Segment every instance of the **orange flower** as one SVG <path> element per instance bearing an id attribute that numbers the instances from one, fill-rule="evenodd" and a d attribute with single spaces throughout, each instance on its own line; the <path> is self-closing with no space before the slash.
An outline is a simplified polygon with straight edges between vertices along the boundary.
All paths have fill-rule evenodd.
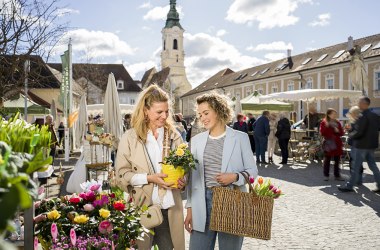
<path id="1" fill-rule="evenodd" d="M 264 181 L 262 177 L 259 177 L 258 180 L 258 182 L 260 185 L 263 184 L 263 180 Z"/>

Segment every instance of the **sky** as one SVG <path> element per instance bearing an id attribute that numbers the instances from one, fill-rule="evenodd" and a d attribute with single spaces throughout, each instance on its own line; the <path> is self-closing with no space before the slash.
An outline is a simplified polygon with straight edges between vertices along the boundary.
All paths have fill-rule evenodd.
<path id="1" fill-rule="evenodd" d="M 194 88 L 219 71 L 228 67 L 236 71 L 286 57 L 287 49 L 291 49 L 293 55 L 347 41 L 348 35 L 356 39 L 380 33 L 380 17 L 378 13 L 380 1 L 375 0 L 216 0 L 177 0 L 177 9 L 180 14 L 180 22 L 185 31 L 184 35 L 185 63 L 188 79 Z M 59 56 L 67 48 L 68 38 L 72 39 L 73 63 L 123 63 L 134 80 L 140 80 L 144 72 L 154 66 L 160 71 L 161 31 L 165 24 L 166 16 L 169 9 L 169 0 L 62 0 L 58 3 L 61 7 L 60 21 L 69 21 L 69 31 L 63 35 L 60 43 L 55 49 L 55 56 L 50 61 L 59 61 Z"/>

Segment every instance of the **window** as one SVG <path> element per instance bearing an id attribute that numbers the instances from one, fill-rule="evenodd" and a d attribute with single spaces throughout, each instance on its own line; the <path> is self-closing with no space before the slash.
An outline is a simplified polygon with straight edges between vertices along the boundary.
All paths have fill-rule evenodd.
<path id="1" fill-rule="evenodd" d="M 249 89 L 250 90 L 246 90 L 246 96 L 249 96 L 251 94 L 251 90 Z"/>
<path id="2" fill-rule="evenodd" d="M 370 48 L 372 44 L 368 44 L 364 45 L 361 49 L 361 52 L 365 52 L 366 51 Z"/>
<path id="3" fill-rule="evenodd" d="M 341 50 L 337 52 L 333 57 L 333 59 L 339 58 L 345 51 L 346 50 Z"/>
<path id="4" fill-rule="evenodd" d="M 122 80 L 118 80 L 117 83 L 117 89 L 124 89 L 124 81 Z"/>
<path id="5" fill-rule="evenodd" d="M 272 86 L 272 93 L 274 93 L 278 92 L 278 87 L 276 86 Z"/>
<path id="6" fill-rule="evenodd" d="M 130 100 L 130 104 L 133 105 L 135 104 L 135 99 L 131 98 Z"/>
<path id="7" fill-rule="evenodd" d="M 166 50 L 166 40 L 164 40 L 163 43 L 163 50 Z"/>
<path id="8" fill-rule="evenodd" d="M 318 58 L 317 61 L 318 62 L 320 62 L 325 59 L 328 55 L 329 54 L 324 54 Z"/>
<path id="9" fill-rule="evenodd" d="M 259 94 L 263 94 L 263 90 L 264 89 L 260 88 L 257 90 Z"/>
<path id="10" fill-rule="evenodd" d="M 288 65 L 288 63 L 283 63 L 279 65 L 278 65 L 275 70 L 275 71 L 279 71 L 285 69 Z"/>
<path id="11" fill-rule="evenodd" d="M 326 88 L 329 89 L 334 89 L 334 76 L 333 74 L 329 74 L 327 75 L 326 76 Z"/>
<path id="12" fill-rule="evenodd" d="M 372 49 L 372 50 L 379 49 L 380 47 L 380 42 L 378 42 Z"/>
<path id="13" fill-rule="evenodd" d="M 308 77 L 306 80 L 306 83 L 304 89 L 312 89 L 313 87 L 313 78 L 312 77 Z"/>
<path id="14" fill-rule="evenodd" d="M 260 75 L 262 75 L 266 73 L 269 69 L 270 68 L 267 68 L 263 70 L 260 72 Z"/>
<path id="15" fill-rule="evenodd" d="M 302 65 L 305 65 L 312 60 L 312 58 L 308 58 L 302 62 Z"/>
<path id="16" fill-rule="evenodd" d="M 380 90 L 380 71 L 376 71 L 378 72 L 375 72 L 375 87 L 376 89 L 374 90 Z"/>
<path id="17" fill-rule="evenodd" d="M 173 42 L 173 48 L 174 50 L 178 50 L 178 43 L 177 39 L 174 39 Z"/>
<path id="18" fill-rule="evenodd" d="M 253 77 L 259 72 L 257 71 L 252 74 L 251 73 L 251 77 Z"/>
<path id="19" fill-rule="evenodd" d="M 289 91 L 293 91 L 294 89 L 294 81 L 290 81 L 287 86 L 287 90 Z"/>
<path id="20" fill-rule="evenodd" d="M 245 73 L 241 76 L 240 80 L 244 78 L 249 74 Z"/>
<path id="21" fill-rule="evenodd" d="M 242 74 L 240 74 L 236 79 L 235 77 L 234 81 L 239 80 L 242 78 Z"/>

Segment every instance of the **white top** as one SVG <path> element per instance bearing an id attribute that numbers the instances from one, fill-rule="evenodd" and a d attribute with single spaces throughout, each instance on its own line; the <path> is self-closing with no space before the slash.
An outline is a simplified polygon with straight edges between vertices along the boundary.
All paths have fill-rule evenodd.
<path id="1" fill-rule="evenodd" d="M 164 127 L 157 129 L 158 134 L 158 138 L 156 139 L 153 134 L 151 130 L 149 130 L 147 136 L 146 145 L 149 156 L 151 160 L 156 173 L 161 173 L 161 164 L 158 162 L 162 162 L 162 157 L 164 134 Z M 167 209 L 175 205 L 173 196 L 172 192 L 169 188 L 163 197 L 163 200 L 161 201 L 158 194 L 158 187 L 155 183 L 153 190 L 152 199 L 154 204 L 161 205 L 162 209 Z M 131 184 L 134 186 L 140 186 L 148 184 L 147 178 L 147 174 L 145 173 L 143 174 L 135 174 L 131 179 Z"/>

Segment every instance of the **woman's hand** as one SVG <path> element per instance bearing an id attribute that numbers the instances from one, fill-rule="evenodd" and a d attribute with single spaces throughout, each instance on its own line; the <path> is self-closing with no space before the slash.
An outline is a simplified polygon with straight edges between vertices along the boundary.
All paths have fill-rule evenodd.
<path id="1" fill-rule="evenodd" d="M 183 178 L 178 179 L 177 183 L 178 187 L 178 189 L 182 190 L 186 185 L 187 183 L 186 184 L 186 180 L 183 176 Z"/>
<path id="2" fill-rule="evenodd" d="M 192 231 L 192 208 L 187 208 L 187 215 L 184 222 L 185 228 L 190 234 Z"/>
<path id="3" fill-rule="evenodd" d="M 219 184 L 223 186 L 226 186 L 236 181 L 237 181 L 237 174 L 235 173 L 220 173 L 216 175 L 216 179 Z"/>
<path id="4" fill-rule="evenodd" d="M 167 177 L 167 175 L 162 173 L 155 173 L 157 174 L 149 175 L 148 174 L 147 178 L 148 183 L 154 183 L 158 185 L 158 186 L 162 188 L 168 189 L 175 183 L 167 183 L 162 179 Z"/>

